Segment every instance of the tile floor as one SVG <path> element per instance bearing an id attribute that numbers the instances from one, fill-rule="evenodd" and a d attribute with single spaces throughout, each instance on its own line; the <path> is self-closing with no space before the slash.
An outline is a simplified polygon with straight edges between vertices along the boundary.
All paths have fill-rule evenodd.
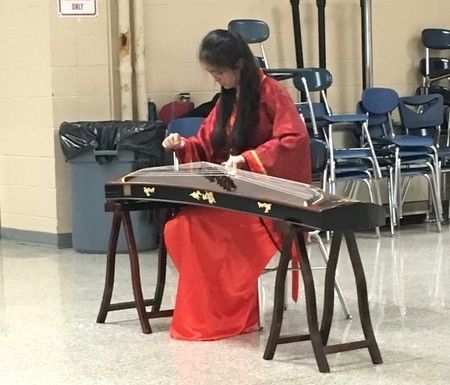
<path id="1" fill-rule="evenodd" d="M 433 224 L 405 225 L 392 239 L 385 231 L 379 240 L 372 233 L 358 234 L 357 238 L 366 273 L 373 326 L 384 361 L 383 365 L 373 365 L 366 349 L 327 356 L 332 372 L 324 375 L 318 371 L 309 341 L 278 346 L 273 361 L 266 361 L 262 358 L 268 333 L 263 331 L 215 342 L 186 342 L 170 340 L 168 333 L 169 319 L 152 320 L 154 334 L 142 335 L 135 310 L 126 310 L 110 313 L 105 324 L 95 323 L 103 289 L 105 256 L 43 247 L 24 245 L 4 240 L 0 241 L 0 385 L 29 385 L 122 384 L 177 385 L 228 384 L 233 385 L 308 384 L 450 384 L 450 228 L 445 224 L 442 233 L 437 233 Z M 353 276 L 344 251 L 338 268 L 340 282 L 354 318 L 346 320 L 337 300 L 330 341 L 336 342 L 362 338 L 357 312 Z M 297 304 L 289 302 L 283 326 L 283 332 L 297 332 L 306 330 L 304 305 L 301 299 Z M 132 300 L 127 257 L 120 254 L 114 300 Z M 270 321 L 274 274 L 266 274 L 263 279 L 265 291 L 265 317 Z M 175 295 L 176 271 L 170 265 L 165 298 L 166 305 L 171 306 Z M 155 271 L 154 252 L 144 252 L 142 256 L 142 275 L 152 277 Z M 324 272 L 316 271 L 315 275 L 319 301 Z M 321 262 L 317 247 L 311 245 L 311 260 Z M 144 291 L 152 291 L 152 279 L 148 279 Z"/>

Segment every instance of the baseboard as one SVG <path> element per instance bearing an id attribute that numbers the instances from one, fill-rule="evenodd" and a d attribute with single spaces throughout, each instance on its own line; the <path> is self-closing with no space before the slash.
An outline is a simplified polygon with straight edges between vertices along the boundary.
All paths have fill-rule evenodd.
<path id="1" fill-rule="evenodd" d="M 2 239 L 15 241 L 21 243 L 54 247 L 62 249 L 72 247 L 72 233 L 57 234 L 34 231 L 23 230 L 17 229 L 7 228 L 1 227 L 1 237 Z"/>

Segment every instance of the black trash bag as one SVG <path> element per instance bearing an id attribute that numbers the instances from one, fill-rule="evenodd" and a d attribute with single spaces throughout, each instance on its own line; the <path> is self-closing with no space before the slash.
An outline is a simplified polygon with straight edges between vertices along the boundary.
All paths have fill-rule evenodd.
<path id="1" fill-rule="evenodd" d="M 92 122 L 78 122 L 72 123 L 64 122 L 60 124 L 59 134 L 61 147 L 66 160 L 69 160 L 85 152 L 95 150 L 99 148 L 98 135 Z"/>
<path id="2" fill-rule="evenodd" d="M 135 155 L 135 169 L 163 165 L 164 161 L 164 150 L 161 144 L 165 136 L 166 126 L 161 122 L 157 121 L 153 122 L 143 121 L 101 121 L 83 122 L 63 122 L 60 126 L 59 134 L 61 147 L 66 160 L 72 159 L 88 151 L 97 151 L 99 154 L 111 151 L 111 154 L 96 156 L 96 160 L 100 163 L 107 163 L 111 161 L 119 150 L 127 150 L 134 151 Z"/>
<path id="3" fill-rule="evenodd" d="M 148 122 L 148 121 L 142 122 L 124 122 L 127 123 L 134 123 L 119 125 L 116 138 L 117 140 L 117 149 L 130 150 L 135 152 L 135 169 L 138 169 L 148 167 L 160 166 L 164 164 L 165 152 L 162 146 L 162 141 L 164 140 L 166 133 L 166 125 L 159 121 Z"/>

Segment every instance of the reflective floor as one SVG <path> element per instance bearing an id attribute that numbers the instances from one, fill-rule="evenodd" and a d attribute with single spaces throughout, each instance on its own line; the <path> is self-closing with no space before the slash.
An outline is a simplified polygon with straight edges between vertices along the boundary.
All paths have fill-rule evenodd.
<path id="1" fill-rule="evenodd" d="M 266 361 L 262 358 L 268 334 L 267 330 L 215 342 L 186 342 L 170 340 L 168 332 L 170 319 L 152 320 L 153 335 L 142 334 L 135 310 L 126 310 L 110 313 L 105 324 L 95 323 L 103 291 L 105 255 L 80 254 L 73 251 L 24 245 L 6 241 L 0 241 L 0 383 L 5 385 L 152 384 L 188 385 L 215 384 L 263 385 L 274 384 L 450 384 L 450 228 L 445 224 L 441 233 L 437 233 L 433 224 L 406 225 L 392 238 L 384 231 L 380 240 L 371 233 L 358 234 L 357 239 L 365 268 L 373 327 L 384 361 L 383 365 L 373 365 L 366 349 L 328 355 L 331 373 L 323 374 L 318 371 L 309 341 L 279 345 L 272 361 Z M 343 249 L 338 269 L 340 282 L 353 318 L 347 321 L 337 300 L 331 338 L 333 343 L 362 338 L 357 309 L 354 282 L 347 256 Z M 290 300 L 285 315 L 282 333 L 296 333 L 306 331 L 305 305 L 301 299 L 296 305 Z M 114 301 L 132 300 L 128 259 L 120 254 Z M 151 294 L 156 264 L 153 251 L 142 253 L 142 277 L 148 277 L 144 290 Z M 265 303 L 264 310 L 266 322 L 270 323 L 274 273 L 264 276 Z M 166 308 L 174 302 L 177 272 L 170 265 L 165 298 Z M 315 271 L 319 303 L 322 293 L 323 271 Z M 310 244 L 311 258 L 314 264 L 320 264 L 321 258 L 316 245 Z"/>

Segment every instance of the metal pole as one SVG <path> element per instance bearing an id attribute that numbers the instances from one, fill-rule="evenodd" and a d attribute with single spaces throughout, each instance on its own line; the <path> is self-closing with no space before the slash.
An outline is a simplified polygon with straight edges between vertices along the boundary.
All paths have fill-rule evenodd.
<path id="1" fill-rule="evenodd" d="M 326 39 L 325 18 L 325 14 L 326 0 L 316 0 L 318 11 L 318 32 L 319 54 L 319 67 L 326 68 Z"/>
<path id="2" fill-rule="evenodd" d="M 361 0 L 361 19 L 362 41 L 362 62 L 363 84 L 363 89 L 373 87 L 373 66 L 372 43 L 372 4 L 371 0 Z"/>
<path id="3" fill-rule="evenodd" d="M 144 5 L 143 0 L 134 0 L 132 4 L 133 8 L 132 16 L 134 37 L 133 41 L 134 43 L 135 61 L 134 66 L 136 78 L 136 90 L 137 118 L 142 121 L 148 119 L 148 110 L 146 86 L 145 59 L 145 47 L 144 16 Z"/>
<path id="4" fill-rule="evenodd" d="M 300 18 L 299 6 L 300 0 L 290 0 L 291 5 L 292 9 L 293 23 L 294 32 L 295 46 L 296 60 L 297 64 L 297 68 L 303 68 L 304 66 L 303 54 L 302 41 L 301 33 Z"/>

